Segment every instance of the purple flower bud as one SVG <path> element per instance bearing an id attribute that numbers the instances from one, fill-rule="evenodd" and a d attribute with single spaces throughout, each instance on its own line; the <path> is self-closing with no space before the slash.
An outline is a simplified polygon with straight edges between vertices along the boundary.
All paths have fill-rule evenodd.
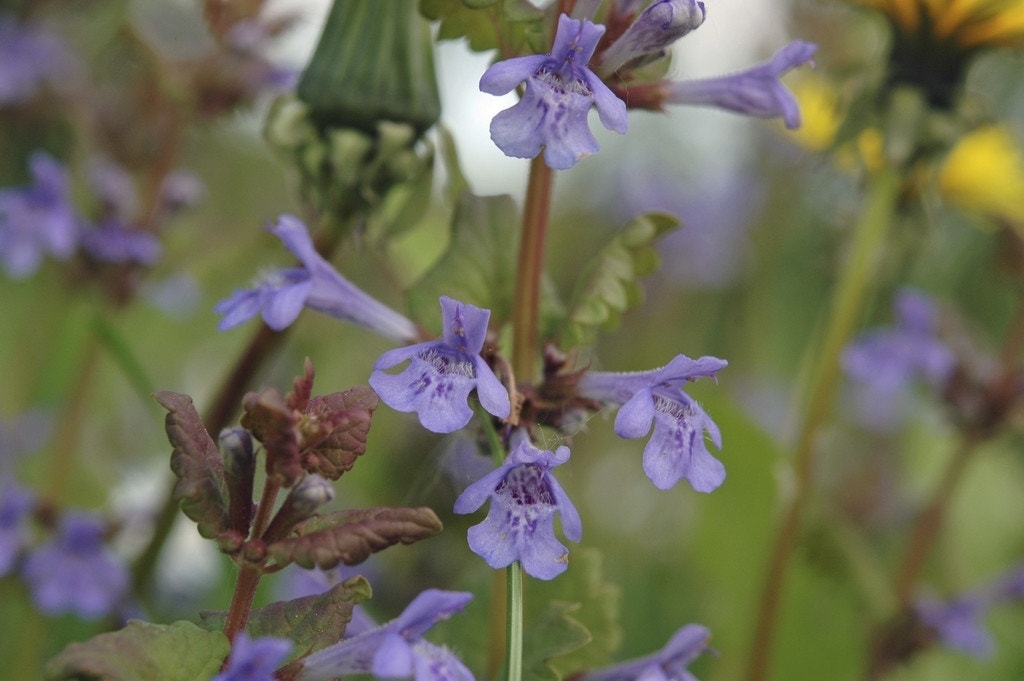
<path id="1" fill-rule="evenodd" d="M 512 450 L 502 465 L 468 487 L 456 500 L 453 511 L 460 514 L 472 513 L 490 498 L 491 504 L 487 519 L 468 530 L 469 547 L 493 568 L 505 567 L 518 559 L 528 574 L 539 579 L 551 580 L 567 569 L 568 551 L 556 538 L 554 532 L 554 515 L 559 512 L 565 537 L 577 543 L 581 539 L 582 527 L 579 514 L 550 470 L 569 460 L 569 447 L 562 446 L 553 452 L 539 449 L 532 444 L 525 432 L 520 430 L 513 435 Z"/>
<path id="2" fill-rule="evenodd" d="M 791 69 L 810 62 L 818 47 L 814 44 L 798 40 L 790 43 L 776 52 L 771 59 L 741 72 L 715 78 L 670 83 L 666 87 L 666 102 L 678 104 L 711 106 L 750 116 L 765 118 L 782 117 L 789 129 L 799 128 L 801 121 L 799 107 L 794 97 L 780 82 L 780 77 Z"/>
<path id="3" fill-rule="evenodd" d="M 467 403 L 468 394 L 475 388 L 481 404 L 488 412 L 500 418 L 508 418 L 511 406 L 507 390 L 480 355 L 486 336 L 490 311 L 441 296 L 443 338 L 388 351 L 377 360 L 368 382 L 384 402 L 394 409 L 404 412 L 417 412 L 423 426 L 432 432 L 449 433 L 464 427 L 472 417 L 472 410 Z M 409 364 L 400 374 L 390 374 L 385 371 L 408 360 Z"/>
<path id="4" fill-rule="evenodd" d="M 219 328 L 223 331 L 243 323 L 262 311 L 263 320 L 273 329 L 282 330 L 294 322 L 304 306 L 331 316 L 354 323 L 396 341 L 407 342 L 419 337 L 414 323 L 361 290 L 339 274 L 332 265 L 316 252 L 306 226 L 297 218 L 286 213 L 271 230 L 302 263 L 302 267 L 276 271 L 266 276 L 255 288 L 239 291 L 216 305 L 215 311 L 223 315 Z"/>
<path id="5" fill-rule="evenodd" d="M 708 650 L 709 630 L 703 626 L 691 624 L 683 627 L 676 632 L 662 650 L 647 656 L 612 666 L 583 673 L 577 681 L 696 681 L 696 678 L 685 668 L 701 654 Z"/>
<path id="6" fill-rule="evenodd" d="M 134 178 L 121 166 L 105 158 L 95 157 L 88 163 L 88 175 L 91 189 L 103 204 L 107 214 L 114 216 L 124 221 L 134 220 L 139 210 L 139 200 Z"/>
<path id="7" fill-rule="evenodd" d="M 79 223 L 73 208 L 66 168 L 46 152 L 37 151 L 30 157 L 30 168 L 33 180 L 31 185 L 24 187 L 0 189 L 0 260 L 10 277 L 23 278 L 35 272 L 46 255 L 65 260 L 73 254 L 78 243 Z"/>
<path id="8" fill-rule="evenodd" d="M 234 639 L 227 665 L 212 681 L 274 681 L 274 672 L 283 662 L 294 645 L 290 640 L 283 638 L 267 637 L 252 639 L 244 632 L 240 632 Z"/>
<path id="9" fill-rule="evenodd" d="M 129 574 L 124 565 L 104 544 L 105 527 L 96 517 L 78 513 L 69 513 L 63 517 L 54 537 L 30 554 L 24 564 L 23 575 L 29 584 L 33 600 L 40 611 L 50 615 L 73 611 L 84 618 L 95 618 L 109 614 L 115 610 L 126 594 L 129 583 Z"/>
<path id="10" fill-rule="evenodd" d="M 698 404 L 681 389 L 684 384 L 702 377 L 713 377 L 728 364 L 724 360 L 707 356 L 694 360 L 684 355 L 679 355 L 664 367 L 650 371 L 631 373 L 587 372 L 578 384 L 581 396 L 605 402 L 621 404 L 614 426 L 617 436 L 630 439 L 643 437 L 654 428 L 643 455 L 643 467 L 650 480 L 660 489 L 669 489 L 684 477 L 697 492 L 709 492 L 721 485 L 725 478 L 724 465 L 708 452 L 704 439 L 705 430 L 717 448 L 721 449 L 721 435 L 717 426 Z"/>
<path id="11" fill-rule="evenodd" d="M 471 672 L 449 651 L 423 640 L 422 636 L 436 623 L 463 609 L 472 598 L 472 594 L 464 592 L 450 592 L 430 589 L 423 592 L 412 601 L 398 618 L 376 628 L 340 642 L 309 655 L 297 677 L 298 681 L 323 681 L 345 675 L 371 673 L 380 678 L 403 678 L 414 677 L 416 681 L 474 681 Z"/>
<path id="12" fill-rule="evenodd" d="M 553 169 L 569 169 L 584 157 L 598 151 L 599 147 L 588 126 L 587 117 L 591 107 L 596 106 L 601 122 L 608 129 L 624 135 L 628 128 L 626 105 L 587 67 L 605 27 L 583 20 L 575 20 L 563 14 L 560 18 L 551 54 L 513 58 L 492 65 L 481 77 L 480 89 L 488 94 L 505 95 L 525 80 L 525 93 L 518 103 L 496 115 L 490 126 L 492 140 L 508 157 L 533 158 L 543 150 L 545 162 Z"/>
<path id="13" fill-rule="evenodd" d="M 160 197 L 163 210 L 172 214 L 184 209 L 196 206 L 203 201 L 206 195 L 206 188 L 199 176 L 189 170 L 181 169 L 172 172 L 165 176 L 162 184 Z"/>
<path id="14" fill-rule="evenodd" d="M 637 61 L 641 64 L 649 59 L 663 55 L 670 45 L 702 24 L 706 16 L 704 3 L 696 0 L 657 0 L 641 13 L 628 28 L 605 52 L 601 60 L 601 70 L 606 73 L 615 71 L 626 65 Z"/>

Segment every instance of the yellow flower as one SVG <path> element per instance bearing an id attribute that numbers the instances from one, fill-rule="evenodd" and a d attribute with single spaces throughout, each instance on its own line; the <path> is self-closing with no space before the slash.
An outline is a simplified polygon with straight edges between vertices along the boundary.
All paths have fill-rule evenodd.
<path id="1" fill-rule="evenodd" d="M 788 135 L 802 147 L 817 152 L 825 151 L 831 146 L 843 118 L 835 88 L 824 78 L 813 75 L 805 75 L 792 83 L 791 90 L 799 105 L 802 119 L 800 128 L 787 130 Z"/>
<path id="2" fill-rule="evenodd" d="M 938 172 L 938 189 L 946 200 L 970 212 L 1010 223 L 1019 229 L 1024 229 L 1024 155 L 1016 139 L 1005 126 L 993 125 L 978 129 L 962 137 L 950 151 Z"/>
<path id="3" fill-rule="evenodd" d="M 938 41 L 947 42 L 962 49 L 969 49 L 990 46 L 1024 46 L 1024 0 L 859 0 L 860 4 L 874 8 L 887 15 L 906 34 L 920 36 L 925 31 Z"/>

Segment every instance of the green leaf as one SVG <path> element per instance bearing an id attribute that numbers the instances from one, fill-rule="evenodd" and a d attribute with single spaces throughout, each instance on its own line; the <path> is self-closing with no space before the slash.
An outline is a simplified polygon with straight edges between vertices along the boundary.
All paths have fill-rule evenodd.
<path id="1" fill-rule="evenodd" d="M 214 538 L 229 528 L 228 495 L 223 465 L 217 446 L 208 433 L 189 396 L 169 391 L 160 391 L 153 396 L 169 412 L 164 421 L 169 441 L 174 448 L 171 457 L 171 470 L 178 478 L 173 493 L 185 515 L 197 523 L 200 534 L 207 538 Z"/>
<path id="2" fill-rule="evenodd" d="M 439 261 L 410 291 L 410 306 L 413 317 L 421 320 L 438 318 L 438 299 L 442 294 L 492 311 L 491 324 L 499 324 L 511 315 L 519 228 L 518 210 L 512 198 L 507 195 L 480 197 L 465 192 L 460 198 L 453 215 L 452 234 L 449 250 Z"/>
<path id="3" fill-rule="evenodd" d="M 578 604 L 554 601 L 548 603 L 541 615 L 527 624 L 524 639 L 523 677 L 528 681 L 560 681 L 562 674 L 554 669 L 550 662 L 554 658 L 571 653 L 587 645 L 593 639 L 585 626 L 570 615 L 579 608 Z"/>
<path id="4" fill-rule="evenodd" d="M 583 271 L 569 307 L 570 311 L 563 330 L 563 345 L 570 347 L 592 343 L 597 328 L 613 328 L 618 322 L 621 313 L 637 305 L 642 299 L 642 290 L 638 282 L 639 277 L 653 273 L 661 262 L 653 244 L 666 233 L 678 227 L 678 219 L 666 214 L 648 213 L 633 220 L 601 250 Z"/>
<path id="5" fill-rule="evenodd" d="M 303 567 L 329 569 L 340 563 L 354 565 L 362 562 L 372 554 L 397 543 L 410 544 L 440 533 L 443 528 L 442 523 L 431 508 L 379 508 L 342 511 L 315 517 L 299 525 L 297 529 L 300 536 L 273 542 L 267 548 L 267 552 L 280 566 L 293 562 Z"/>
<path id="6" fill-rule="evenodd" d="M 486 51 L 501 47 L 508 54 L 516 54 L 527 47 L 528 37 L 535 35 L 544 13 L 526 0 L 420 0 L 420 11 L 427 19 L 440 21 L 438 39 L 451 39 L 466 38 L 473 51 Z M 535 45 L 530 51 L 535 53 L 544 47 Z"/>
<path id="7" fill-rule="evenodd" d="M 438 125 L 437 128 L 440 157 L 443 162 L 447 181 L 444 191 L 445 198 L 452 204 L 456 204 L 460 196 L 469 191 L 469 186 L 462 169 L 454 137 L 448 129 L 442 125 Z"/>
<path id="8" fill-rule="evenodd" d="M 247 633 L 253 638 L 266 636 L 285 637 L 294 642 L 293 655 L 303 654 L 319 650 L 341 640 L 351 619 L 354 606 L 371 598 L 370 584 L 361 576 L 356 576 L 334 586 L 324 593 L 312 595 L 285 602 L 278 602 L 251 611 L 246 628 Z M 200 625 L 207 630 L 223 630 L 226 620 L 226 612 L 200 612 Z"/>
<path id="9" fill-rule="evenodd" d="M 573 551 L 569 571 L 555 581 L 530 583 L 530 602 L 553 603 L 537 620 L 542 623 L 547 621 L 565 634 L 557 649 L 552 649 L 551 643 L 542 643 L 544 663 L 549 675 L 544 678 L 560 679 L 578 670 L 595 668 L 610 663 L 614 653 L 622 643 L 623 631 L 619 620 L 622 594 L 618 585 L 605 580 L 603 573 L 603 556 L 599 550 L 586 548 Z M 571 632 L 576 631 L 577 624 L 587 632 L 586 640 Z M 528 648 L 531 657 L 540 657 L 541 653 Z M 532 635 L 536 625 L 531 624 L 528 628 Z M 573 623 L 558 622 L 559 618 Z M 558 612 L 558 618 L 550 620 Z"/>
<path id="10" fill-rule="evenodd" d="M 88 680 L 93 681 L 137 681 L 141 679 L 158 679 L 162 681 L 207 681 L 217 674 L 230 649 L 229 642 L 222 632 L 205 630 L 189 622 L 180 621 L 169 625 L 161 625 L 132 620 L 124 629 L 99 635 L 85 642 L 71 644 L 47 663 L 43 671 L 45 680 L 52 681 Z"/>

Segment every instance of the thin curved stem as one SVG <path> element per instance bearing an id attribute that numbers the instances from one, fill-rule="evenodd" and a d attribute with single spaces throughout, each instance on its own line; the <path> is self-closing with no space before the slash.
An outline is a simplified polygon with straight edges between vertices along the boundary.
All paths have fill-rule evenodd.
<path id="1" fill-rule="evenodd" d="M 896 170 L 888 169 L 874 177 L 869 187 L 866 206 L 853 235 L 849 251 L 834 292 L 824 337 L 806 394 L 804 413 L 795 448 L 793 494 L 786 505 L 770 556 L 760 602 L 746 676 L 747 681 L 763 681 L 768 675 L 775 634 L 778 629 L 779 611 L 789 569 L 799 538 L 806 509 L 811 498 L 817 440 L 820 430 L 830 415 L 839 382 L 840 354 L 858 325 L 883 248 L 898 196 L 900 177 Z"/>

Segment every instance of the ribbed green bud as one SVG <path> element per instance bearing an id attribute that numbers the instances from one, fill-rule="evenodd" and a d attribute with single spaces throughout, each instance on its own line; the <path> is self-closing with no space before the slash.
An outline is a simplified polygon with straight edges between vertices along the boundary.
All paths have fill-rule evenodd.
<path id="1" fill-rule="evenodd" d="M 358 128 L 374 135 L 381 120 L 410 124 L 417 136 L 436 123 L 440 115 L 440 103 L 435 75 L 429 25 L 418 13 L 416 0 L 334 0 L 317 48 L 298 85 L 298 98 L 309 106 L 311 117 L 320 128 Z"/>

